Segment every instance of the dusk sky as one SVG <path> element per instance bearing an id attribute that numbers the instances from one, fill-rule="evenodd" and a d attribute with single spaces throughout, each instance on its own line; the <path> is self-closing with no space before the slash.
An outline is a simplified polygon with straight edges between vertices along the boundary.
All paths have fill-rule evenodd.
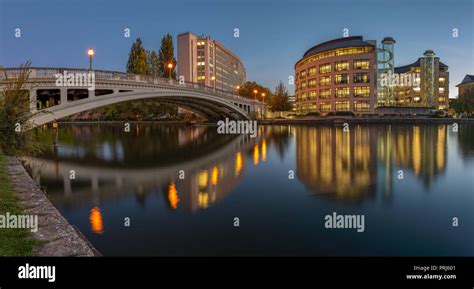
<path id="1" fill-rule="evenodd" d="M 291 0 L 269 1 L 260 0 L 246 1 L 116 1 L 8 0 L 0 0 L 0 66 L 15 67 L 29 59 L 33 66 L 50 67 L 88 67 L 87 48 L 95 48 L 94 68 L 99 69 L 124 71 L 130 47 L 136 37 L 141 37 L 145 48 L 158 50 L 164 34 L 171 33 L 176 43 L 176 37 L 179 33 L 190 31 L 197 35 L 206 34 L 219 41 L 241 58 L 246 68 L 248 80 L 254 80 L 273 89 L 279 80 L 288 83 L 288 77 L 294 73 L 294 64 L 308 48 L 318 43 L 341 37 L 344 28 L 348 28 L 350 36 L 361 35 L 367 40 L 377 40 L 377 45 L 386 35 L 395 38 L 395 65 L 400 66 L 414 62 L 427 49 L 432 49 L 450 69 L 450 97 L 458 95 L 456 86 L 466 74 L 474 74 L 474 0 L 430 1 L 308 1 Z M 124 38 L 124 28 L 131 28 L 131 38 Z M 452 34 L 453 27 L 458 29 L 460 37 L 454 38 Z M 15 28 L 21 28 L 21 38 L 15 38 Z M 234 28 L 240 29 L 240 38 L 234 38 Z M 293 86 L 287 86 L 292 94 Z"/>

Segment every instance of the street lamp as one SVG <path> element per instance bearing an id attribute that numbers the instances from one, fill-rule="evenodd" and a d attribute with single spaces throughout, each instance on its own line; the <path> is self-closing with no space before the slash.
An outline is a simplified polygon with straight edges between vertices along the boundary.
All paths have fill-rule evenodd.
<path id="1" fill-rule="evenodd" d="M 89 48 L 87 52 L 87 53 L 89 57 L 89 69 L 90 71 L 94 70 L 92 68 L 92 60 L 94 56 L 95 52 L 92 48 Z"/>
<path id="2" fill-rule="evenodd" d="M 169 70 L 169 78 L 171 81 L 171 75 L 173 67 L 173 63 L 171 61 L 170 64 L 169 62 L 167 66 Z"/>
<path id="3" fill-rule="evenodd" d="M 258 91 L 256 89 L 253 91 L 255 96 L 255 100 L 257 100 L 257 95 Z"/>
<path id="4" fill-rule="evenodd" d="M 216 80 L 215 82 L 216 78 L 214 75 L 211 77 L 211 79 L 213 82 L 212 86 L 213 84 L 213 89 L 215 93 L 216 85 Z"/>
<path id="5" fill-rule="evenodd" d="M 263 119 L 265 119 L 266 106 L 265 99 L 265 95 L 267 94 L 263 93 L 261 94 L 262 96 L 264 108 L 263 115 Z"/>

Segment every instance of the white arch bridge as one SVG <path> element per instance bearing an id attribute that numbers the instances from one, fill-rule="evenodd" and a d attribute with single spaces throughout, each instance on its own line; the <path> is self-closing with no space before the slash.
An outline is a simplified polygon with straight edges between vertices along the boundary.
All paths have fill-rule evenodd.
<path id="1" fill-rule="evenodd" d="M 31 120 L 33 126 L 37 126 L 78 113 L 113 104 L 136 100 L 155 99 L 162 103 L 174 105 L 187 109 L 204 116 L 210 121 L 216 121 L 227 117 L 234 120 L 249 119 L 263 111 L 263 103 L 258 101 L 241 97 L 235 92 L 223 91 L 196 83 L 182 82 L 171 79 L 111 71 L 68 68 L 28 68 L 30 72 L 27 90 L 29 90 L 31 112 L 45 112 L 34 115 Z M 9 79 L 14 79 L 20 72 L 20 68 L 6 68 Z M 63 83 L 58 85 L 57 80 L 59 76 L 63 76 Z"/>

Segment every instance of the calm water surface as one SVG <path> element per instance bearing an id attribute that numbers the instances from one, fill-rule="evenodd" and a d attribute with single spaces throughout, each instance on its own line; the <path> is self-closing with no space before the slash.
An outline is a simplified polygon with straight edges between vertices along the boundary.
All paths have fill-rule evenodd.
<path id="1" fill-rule="evenodd" d="M 242 136 L 218 135 L 214 126 L 189 126 L 133 125 L 130 132 L 124 132 L 123 125 L 78 125 L 60 127 L 59 148 L 55 153 L 52 147 L 52 130 L 44 128 L 36 130 L 49 149 L 38 157 L 27 159 L 31 175 L 47 191 L 49 198 L 70 223 L 76 225 L 103 255 L 162 256 L 219 256 L 223 255 L 266 256 L 304 255 L 309 256 L 373 256 L 414 255 L 419 256 L 474 255 L 474 125 L 460 125 L 458 133 L 447 125 L 381 126 L 353 126 L 349 132 L 343 132 L 341 127 L 301 126 L 261 126 L 257 138 Z M 340 214 L 364 214 L 366 231 L 359 233 L 354 229 L 325 229 L 325 215 Z M 459 219 L 459 227 L 452 226 L 454 216 Z M 234 227 L 235 217 L 239 217 L 239 227 Z M 70 181 L 71 170 L 75 171 L 75 179 Z M 126 218 L 130 219 L 130 227 L 125 226 Z"/>

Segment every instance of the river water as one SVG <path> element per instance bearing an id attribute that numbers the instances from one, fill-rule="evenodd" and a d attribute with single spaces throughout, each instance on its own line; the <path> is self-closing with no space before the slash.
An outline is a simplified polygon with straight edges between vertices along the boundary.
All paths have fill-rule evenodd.
<path id="1" fill-rule="evenodd" d="M 148 124 L 132 125 L 128 133 L 122 125 L 61 125 L 59 131 L 59 148 L 53 149 L 51 128 L 40 128 L 35 131 L 47 148 L 40 156 L 25 159 L 31 175 L 46 191 L 50 200 L 69 222 L 77 227 L 104 256 L 420 256 L 474 256 L 474 125 L 461 124 L 456 132 L 451 125 L 354 125 L 346 132 L 340 127 L 310 126 L 260 126 L 258 136 L 254 139 L 244 135 L 219 135 L 215 126 L 169 126 Z M 363 231 L 352 228 L 326 228 L 327 216 L 340 215 L 358 215 L 364 218 Z"/>

